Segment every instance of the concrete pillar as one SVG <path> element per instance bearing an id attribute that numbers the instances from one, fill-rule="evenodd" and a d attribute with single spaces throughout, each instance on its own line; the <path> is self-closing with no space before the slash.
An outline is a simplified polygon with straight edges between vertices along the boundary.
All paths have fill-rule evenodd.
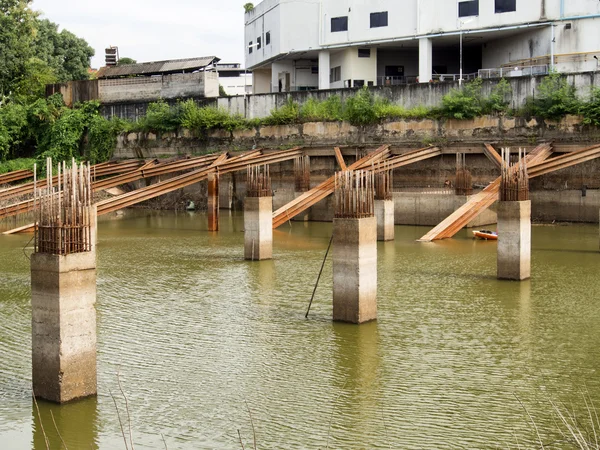
<path id="1" fill-rule="evenodd" d="M 394 224 L 394 200 L 378 200 L 376 199 L 374 203 L 374 210 L 377 221 L 377 241 L 389 241 L 394 240 L 395 235 Z"/>
<path id="2" fill-rule="evenodd" d="M 433 69 L 432 62 L 432 40 L 428 38 L 420 38 L 419 41 L 419 83 L 428 83 L 432 78 L 432 73 Z"/>
<path id="3" fill-rule="evenodd" d="M 214 232 L 219 230 L 219 175 L 216 173 L 209 173 L 208 176 L 208 231 Z"/>
<path id="4" fill-rule="evenodd" d="M 319 54 L 318 68 L 319 78 L 319 89 L 330 89 L 330 51 L 320 51 Z"/>
<path id="5" fill-rule="evenodd" d="M 35 396 L 53 402 L 62 403 L 97 394 L 96 352 L 96 256 L 94 251 L 61 256 L 42 253 L 36 253 L 31 256 L 32 323 L 32 361 L 33 389 Z"/>
<path id="6" fill-rule="evenodd" d="M 272 197 L 246 197 L 244 204 L 244 215 L 245 243 L 244 254 L 246 260 L 264 260 L 272 258 L 272 224 L 273 216 Z"/>
<path id="7" fill-rule="evenodd" d="M 91 250 L 95 253 L 98 238 L 97 227 L 98 222 L 97 213 L 97 205 L 93 205 L 89 207 L 90 221 L 91 227 L 90 232 L 91 246 Z"/>
<path id="8" fill-rule="evenodd" d="M 531 266 L 531 202 L 529 201 L 502 201 L 498 203 L 498 236 L 497 259 L 497 279 L 522 280 L 530 278 Z"/>
<path id="9" fill-rule="evenodd" d="M 233 182 L 230 173 L 224 180 L 223 176 L 219 176 L 219 209 L 231 210 L 233 202 Z"/>
<path id="10" fill-rule="evenodd" d="M 374 216 L 368 218 L 335 218 L 333 224 L 333 320 L 358 324 L 377 319 L 377 220 Z"/>

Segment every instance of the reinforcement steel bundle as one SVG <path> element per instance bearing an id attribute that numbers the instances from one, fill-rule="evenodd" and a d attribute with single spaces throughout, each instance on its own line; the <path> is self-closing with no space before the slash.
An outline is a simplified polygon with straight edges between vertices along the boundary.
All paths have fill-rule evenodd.
<path id="1" fill-rule="evenodd" d="M 362 218 L 374 216 L 374 198 L 375 192 L 374 183 L 374 173 L 371 171 L 358 170 L 356 171 L 347 171 L 335 173 L 335 218 Z"/>
<path id="2" fill-rule="evenodd" d="M 34 211 L 36 223 L 36 231 L 34 239 L 35 252 L 59 255 L 65 255 L 91 251 L 91 222 L 90 209 L 92 202 L 91 191 L 90 167 L 83 164 L 77 165 L 73 158 L 71 167 L 67 167 L 65 162 L 58 165 L 57 186 L 52 186 L 53 168 L 51 157 L 46 159 L 46 179 L 44 185 L 38 187 L 37 178 L 37 167 L 34 168 Z"/>
<path id="3" fill-rule="evenodd" d="M 272 195 L 270 171 L 268 165 L 257 165 L 247 167 L 247 197 L 271 197 Z"/>
<path id="4" fill-rule="evenodd" d="M 455 195 L 471 195 L 473 191 L 472 184 L 472 176 L 470 172 L 466 167 L 466 155 L 463 153 L 457 153 L 456 158 L 456 168 L 455 191 Z"/>
<path id="5" fill-rule="evenodd" d="M 295 187 L 295 192 L 306 192 L 310 190 L 310 156 L 300 156 L 294 160 Z"/>
<path id="6" fill-rule="evenodd" d="M 393 171 L 389 168 L 389 164 L 385 163 L 379 163 L 374 167 L 376 173 L 374 181 L 375 185 L 375 200 L 392 200 L 393 196 L 392 194 L 393 180 Z"/>
<path id="7" fill-rule="evenodd" d="M 503 159 L 500 191 L 500 201 L 524 201 L 529 200 L 529 179 L 527 171 L 527 167 L 525 161 L 525 150 L 519 149 L 518 153 L 518 158 L 516 162 L 511 164 L 510 157 L 510 149 L 502 148 L 502 161 Z"/>

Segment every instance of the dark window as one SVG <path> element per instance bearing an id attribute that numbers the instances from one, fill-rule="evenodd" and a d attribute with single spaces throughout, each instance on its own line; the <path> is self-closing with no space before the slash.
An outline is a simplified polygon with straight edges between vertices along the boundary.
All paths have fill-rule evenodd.
<path id="1" fill-rule="evenodd" d="M 271 41 L 271 38 L 270 31 L 266 33 L 265 40 L 265 45 L 269 45 Z"/>
<path id="2" fill-rule="evenodd" d="M 248 50 L 249 54 L 252 54 L 253 52 L 253 41 L 250 41 L 248 45 Z"/>
<path id="3" fill-rule="evenodd" d="M 339 66 L 330 69 L 330 83 L 341 81 L 341 66 Z"/>
<path id="4" fill-rule="evenodd" d="M 447 74 L 448 72 L 447 66 L 445 65 L 436 65 L 432 67 L 432 72 L 435 74 Z"/>
<path id="5" fill-rule="evenodd" d="M 373 87 L 374 86 L 374 82 L 372 81 L 368 81 L 368 83 L 367 83 L 369 87 Z"/>
<path id="6" fill-rule="evenodd" d="M 358 57 L 361 58 L 370 58 L 370 49 L 358 49 Z"/>
<path id="7" fill-rule="evenodd" d="M 365 81 L 363 80 L 354 80 L 353 83 L 353 87 L 356 88 L 361 88 L 365 85 Z"/>
<path id="8" fill-rule="evenodd" d="M 397 77 L 404 76 L 404 66 L 385 66 L 385 76 L 388 77 Z"/>
<path id="9" fill-rule="evenodd" d="M 311 74 L 317 74 L 319 73 L 318 66 L 311 66 Z"/>
<path id="10" fill-rule="evenodd" d="M 386 10 L 385 12 L 381 12 L 371 13 L 370 16 L 370 27 L 373 28 L 380 27 L 384 27 L 388 26 L 388 13 Z"/>
<path id="11" fill-rule="evenodd" d="M 495 0 L 495 13 L 499 13 L 512 12 L 516 11 L 516 0 Z"/>
<path id="12" fill-rule="evenodd" d="M 479 0 L 471 0 L 469 1 L 465 1 L 459 2 L 459 17 L 475 16 L 479 16 Z"/>
<path id="13" fill-rule="evenodd" d="M 257 50 L 261 49 L 262 40 L 261 37 L 257 37 Z"/>
<path id="14" fill-rule="evenodd" d="M 336 32 L 347 31 L 348 29 L 348 19 L 347 15 L 342 17 L 331 18 L 331 32 Z"/>

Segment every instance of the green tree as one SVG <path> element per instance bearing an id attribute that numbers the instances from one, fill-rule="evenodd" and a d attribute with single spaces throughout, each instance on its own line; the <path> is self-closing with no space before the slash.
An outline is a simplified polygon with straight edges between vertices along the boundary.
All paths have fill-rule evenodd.
<path id="1" fill-rule="evenodd" d="M 33 53 L 30 45 L 34 36 L 35 13 L 28 8 L 32 0 L 0 0 L 0 97 L 7 95 L 13 90 L 15 82 L 23 73 L 25 69 L 25 65 Z"/>
<path id="2" fill-rule="evenodd" d="M 121 57 L 123 58 L 119 58 L 118 65 L 122 65 L 135 64 L 137 63 L 137 61 L 131 58 L 127 57 Z"/>
<path id="3" fill-rule="evenodd" d="M 35 56 L 49 65 L 55 72 L 59 82 L 64 82 L 72 80 L 81 80 L 89 78 L 88 69 L 90 65 L 90 58 L 94 56 L 95 52 L 84 39 L 78 37 L 69 31 L 64 29 L 58 33 L 58 25 L 46 19 L 42 20 L 37 20 L 35 24 L 35 37 L 33 43 L 33 51 Z"/>

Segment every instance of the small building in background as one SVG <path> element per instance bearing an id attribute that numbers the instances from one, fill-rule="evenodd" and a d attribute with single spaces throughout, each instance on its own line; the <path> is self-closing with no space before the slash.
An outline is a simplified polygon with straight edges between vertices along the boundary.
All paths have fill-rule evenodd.
<path id="1" fill-rule="evenodd" d="M 223 88 L 227 96 L 248 95 L 253 93 L 252 71 L 242 68 L 240 63 L 218 63 L 216 66 L 219 76 L 219 83 Z"/>
<path id="2" fill-rule="evenodd" d="M 46 95 L 61 93 L 68 107 L 77 103 L 93 100 L 98 100 L 104 105 L 151 102 L 161 99 L 168 101 L 174 101 L 178 99 L 194 99 L 213 98 L 219 96 L 219 77 L 216 68 L 220 59 L 214 56 L 120 65 L 113 65 L 100 68 L 95 75 L 95 79 L 48 85 L 46 89 Z"/>

